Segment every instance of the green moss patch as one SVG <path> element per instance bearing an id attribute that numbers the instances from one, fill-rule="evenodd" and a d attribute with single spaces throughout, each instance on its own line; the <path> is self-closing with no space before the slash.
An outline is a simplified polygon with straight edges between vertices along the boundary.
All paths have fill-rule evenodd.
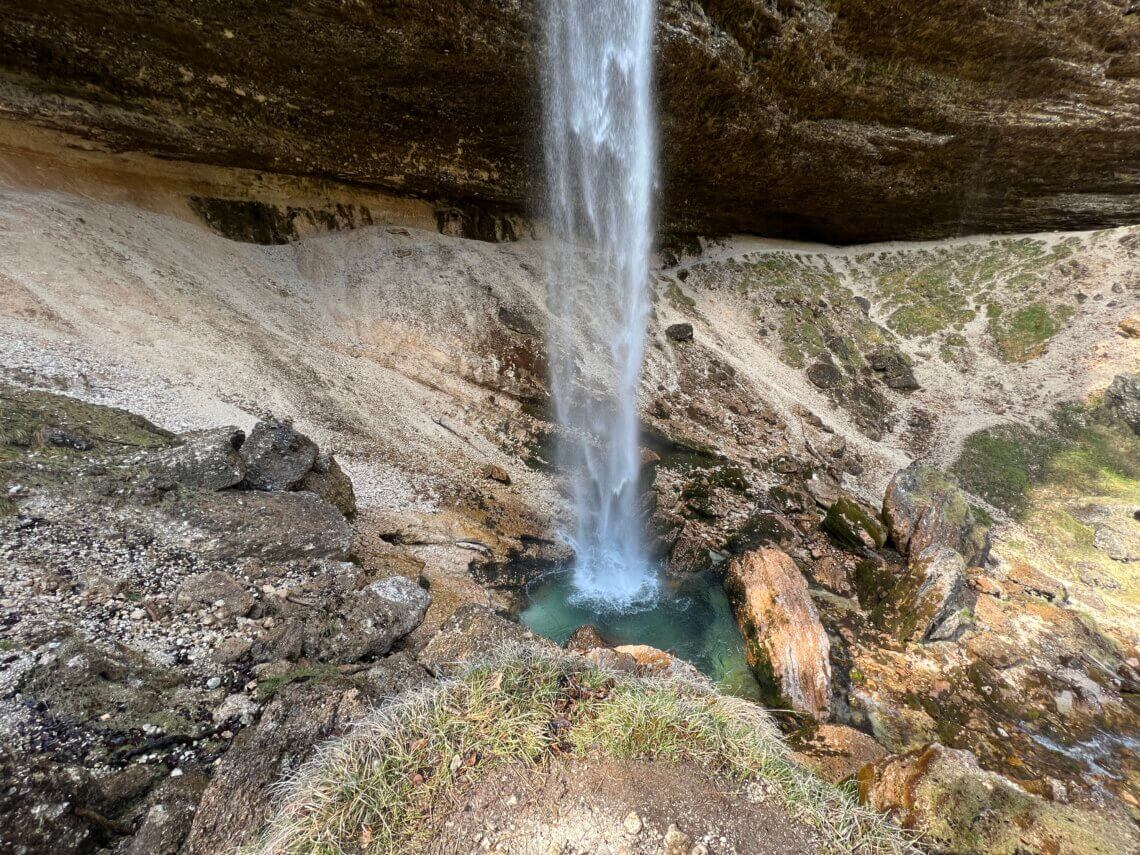
<path id="1" fill-rule="evenodd" d="M 1002 359 L 1008 362 L 1022 362 L 1031 360 L 1043 354 L 1048 341 L 1063 328 L 1064 323 L 1072 314 L 1072 307 L 1062 306 L 1051 308 L 1045 303 L 1037 302 L 1004 316 L 999 315 L 990 319 L 988 328 Z"/>

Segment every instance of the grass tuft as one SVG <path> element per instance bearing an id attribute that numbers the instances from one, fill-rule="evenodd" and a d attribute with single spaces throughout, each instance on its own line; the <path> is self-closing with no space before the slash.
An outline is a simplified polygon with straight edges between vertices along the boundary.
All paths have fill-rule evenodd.
<path id="1" fill-rule="evenodd" d="M 507 763 L 542 763 L 557 757 L 606 756 L 695 762 L 739 785 L 763 779 L 792 814 L 819 830 L 829 852 L 892 853 L 917 852 L 911 840 L 875 813 L 859 805 L 850 791 L 832 786 L 792 761 L 774 723 L 762 707 L 720 695 L 703 684 L 677 679 L 641 679 L 597 669 L 576 657 L 507 647 L 459 677 L 382 706 L 344 738 L 329 743 L 280 790 L 281 808 L 262 839 L 248 853 L 392 853 L 418 850 L 433 829 L 433 814 L 450 790 Z"/>

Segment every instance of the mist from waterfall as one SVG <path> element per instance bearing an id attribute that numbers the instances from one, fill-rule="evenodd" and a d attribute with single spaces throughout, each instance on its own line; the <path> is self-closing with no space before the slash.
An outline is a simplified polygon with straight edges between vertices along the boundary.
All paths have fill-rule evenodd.
<path id="1" fill-rule="evenodd" d="M 571 477 L 575 518 L 571 539 L 576 555 L 574 574 L 576 596 L 602 606 L 623 610 L 653 598 L 657 577 L 646 558 L 638 512 L 639 443 L 636 397 L 643 356 L 648 305 L 646 291 L 652 234 L 656 147 L 652 81 L 653 0 L 545 0 L 543 90 L 547 217 L 554 235 L 549 256 L 548 301 L 555 319 L 549 339 L 552 388 L 556 414 L 563 429 L 558 461 Z"/>

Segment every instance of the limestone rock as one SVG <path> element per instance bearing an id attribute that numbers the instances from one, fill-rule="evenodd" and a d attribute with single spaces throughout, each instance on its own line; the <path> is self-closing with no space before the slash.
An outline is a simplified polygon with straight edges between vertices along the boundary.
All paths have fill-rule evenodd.
<path id="1" fill-rule="evenodd" d="M 211 490 L 219 490 L 234 486 L 241 482 L 245 474 L 245 463 L 239 451 L 245 439 L 245 433 L 234 426 L 193 432 L 181 436 L 182 443 L 176 447 L 149 454 L 143 462 L 150 471 L 160 477 L 185 486 Z"/>
<path id="2" fill-rule="evenodd" d="M 76 809 L 102 809 L 102 796 L 98 784 L 90 772 L 80 766 L 34 761 L 29 765 L 20 764 L 10 752 L 0 752 L 0 779 L 6 784 L 0 792 L 0 813 L 5 819 L 0 825 L 0 851 L 14 855 L 33 855 L 93 850 L 100 831 L 91 822 L 76 814 Z"/>
<path id="3" fill-rule="evenodd" d="M 343 471 L 333 455 L 322 453 L 317 456 L 312 468 L 297 485 L 297 490 L 312 492 L 336 508 L 346 517 L 350 517 L 356 512 L 356 497 L 351 480 Z"/>
<path id="4" fill-rule="evenodd" d="M 303 763 L 320 742 L 343 733 L 370 708 L 367 697 L 359 689 L 337 682 L 311 681 L 290 684 L 279 690 L 264 712 L 257 727 L 242 731 L 222 760 L 201 800 L 183 851 L 189 855 L 207 855 L 235 849 L 259 829 L 268 817 L 275 784 Z"/>
<path id="5" fill-rule="evenodd" d="M 829 711 L 831 671 L 829 641 L 809 592 L 807 583 L 790 556 L 778 549 L 763 549 L 747 553 L 731 562 L 725 582 L 737 621 L 744 635 L 749 663 L 763 681 L 778 680 L 781 691 L 795 709 L 825 720 Z"/>
<path id="6" fill-rule="evenodd" d="M 340 511 L 316 495 L 308 492 L 274 493 L 251 491 L 225 491 L 187 495 L 171 506 L 148 511 L 163 537 L 193 549 L 209 559 L 235 561 L 245 558 L 257 558 L 267 561 L 285 561 L 303 558 L 328 558 L 342 560 L 349 554 L 354 534 Z"/>
<path id="7" fill-rule="evenodd" d="M 176 855 L 190 831 L 199 799 L 208 784 L 208 779 L 200 774 L 189 774 L 175 777 L 168 777 L 148 796 L 146 812 L 138 829 L 125 848 L 126 855 Z"/>
<path id="8" fill-rule="evenodd" d="M 968 609 L 968 589 L 963 558 L 956 552 L 946 547 L 932 547 L 913 561 L 910 570 L 920 581 L 912 601 L 903 606 L 905 617 L 900 633 L 902 638 L 917 641 L 947 640 L 953 637 L 962 624 L 964 610 Z"/>
<path id="9" fill-rule="evenodd" d="M 908 359 L 902 352 L 890 347 L 880 347 L 869 355 L 868 360 L 873 370 L 881 375 L 884 383 L 890 388 L 901 391 L 912 391 L 920 388 Z"/>
<path id="10" fill-rule="evenodd" d="M 679 677 L 707 683 L 707 679 L 691 664 L 667 652 L 648 645 L 622 645 L 612 648 L 617 655 L 630 657 L 636 665 L 637 673 L 642 676 Z"/>
<path id="11" fill-rule="evenodd" d="M 1111 410 L 1116 413 L 1131 427 L 1134 432 L 1140 435 L 1140 373 L 1122 374 L 1115 376 L 1105 395 L 1105 405 Z"/>
<path id="12" fill-rule="evenodd" d="M 741 231 L 844 242 L 1100 226 L 1137 221 L 1140 207 L 1134 176 L 1139 136 L 1135 88 L 1138 29 L 1129 3 L 1011 4 L 995 15 L 979 14 L 976 4 L 770 4 L 710 1 L 662 4 L 656 37 L 665 228 L 720 233 Z M 522 210 L 528 197 L 527 153 L 534 137 L 537 4 L 517 2 L 307 6 L 285 15 L 250 15 L 243 5 L 220 6 L 207 27 L 166 0 L 142 16 L 120 0 L 55 0 L 17 6 L 0 18 L 0 111 L 7 117 L 104 141 L 116 151 L 161 152 L 163 157 L 340 179 L 422 198 L 475 200 L 490 210 Z M 200 205 L 214 222 L 283 222 L 261 239 L 282 240 L 295 233 L 288 209 L 207 198 Z M 501 232 L 460 211 L 462 233 L 498 237 Z M 385 93 L 383 98 L 360 98 L 361 90 Z"/>
<path id="13" fill-rule="evenodd" d="M 349 595 L 343 604 L 325 616 L 318 617 L 305 627 L 304 654 L 320 661 L 346 663 L 386 654 L 396 642 L 420 625 L 431 601 L 430 595 L 413 581 L 400 576 L 393 576 L 373 583 Z"/>
<path id="14" fill-rule="evenodd" d="M 241 454 L 246 466 L 244 485 L 253 490 L 280 491 L 295 489 L 314 466 L 318 455 L 318 447 L 312 440 L 295 430 L 289 422 L 274 420 L 263 420 L 258 422 L 241 448 Z"/>
<path id="15" fill-rule="evenodd" d="M 508 472 L 502 467 L 495 464 L 487 463 L 480 469 L 484 477 L 502 484 L 507 485 L 511 485 L 511 478 Z"/>
<path id="16" fill-rule="evenodd" d="M 979 521 L 953 477 L 931 466 L 916 462 L 895 474 L 888 487 L 883 502 L 883 518 L 892 540 L 901 554 L 913 557 L 918 556 L 931 546 L 945 546 L 958 551 L 970 566 L 979 566 L 984 563 L 990 547 L 988 527 Z"/>
<path id="17" fill-rule="evenodd" d="M 566 642 L 566 648 L 571 651 L 584 653 L 596 648 L 605 648 L 611 646 L 593 625 L 584 624 L 573 631 Z"/>
<path id="18" fill-rule="evenodd" d="M 1109 855 L 1140 850 L 1140 829 L 1119 808 L 1107 803 L 1094 810 L 1063 805 L 1026 792 L 998 774 L 982 770 L 972 752 L 950 749 L 936 743 L 901 756 L 892 756 L 864 768 L 859 774 L 861 798 L 875 810 L 890 812 L 898 823 L 922 832 L 926 843 L 941 853 L 970 853 L 1065 852 L 1074 855 Z"/>
<path id="19" fill-rule="evenodd" d="M 458 609 L 443 624 L 440 630 L 429 642 L 420 655 L 419 663 L 435 674 L 457 673 L 465 664 L 484 656 L 505 645 L 515 644 L 544 646 L 550 649 L 556 649 L 551 642 L 539 638 L 521 625 L 500 617 L 487 607 L 476 604 L 465 604 Z"/>
<path id="20" fill-rule="evenodd" d="M 230 574 L 223 571 L 210 571 L 187 578 L 176 594 L 175 603 L 184 610 L 220 608 L 226 614 L 232 616 L 242 616 L 249 612 L 254 603 L 253 595 Z"/>

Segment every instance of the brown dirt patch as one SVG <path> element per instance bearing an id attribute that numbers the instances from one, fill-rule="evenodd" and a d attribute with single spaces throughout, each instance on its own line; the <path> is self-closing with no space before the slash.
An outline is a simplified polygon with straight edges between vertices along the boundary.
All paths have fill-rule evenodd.
<path id="1" fill-rule="evenodd" d="M 467 853 L 500 853 L 504 855 L 619 855 L 656 855 L 665 851 L 682 855 L 704 851 L 714 855 L 807 855 L 819 851 L 819 841 L 814 832 L 756 786 L 744 794 L 692 764 L 606 759 L 583 762 L 561 761 L 546 769 L 510 766 L 457 793 L 440 817 L 437 836 L 426 851 L 432 855 Z M 686 845 L 675 833 L 669 836 L 671 825 L 689 839 Z"/>

